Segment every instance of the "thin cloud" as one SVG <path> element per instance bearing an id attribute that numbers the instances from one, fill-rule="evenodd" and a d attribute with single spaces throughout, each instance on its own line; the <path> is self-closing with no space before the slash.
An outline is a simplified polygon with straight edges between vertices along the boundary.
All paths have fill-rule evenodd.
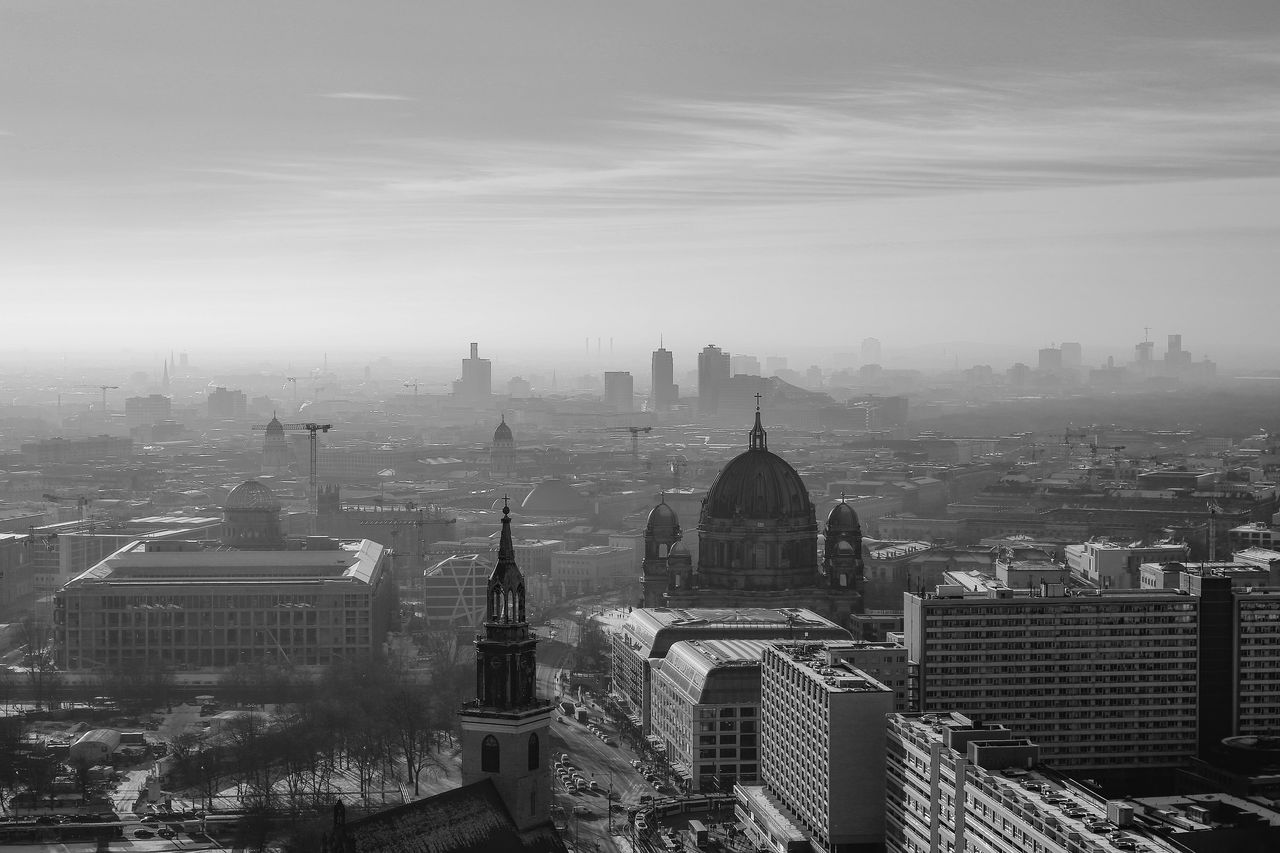
<path id="1" fill-rule="evenodd" d="M 334 92 L 332 93 L 324 93 L 319 96 L 330 99 L 349 100 L 388 101 L 413 101 L 414 99 L 410 97 L 396 94 L 368 92 Z"/>

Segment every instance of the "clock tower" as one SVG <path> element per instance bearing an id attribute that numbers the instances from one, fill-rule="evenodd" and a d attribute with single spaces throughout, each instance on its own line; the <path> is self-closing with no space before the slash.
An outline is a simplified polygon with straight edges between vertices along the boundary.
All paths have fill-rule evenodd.
<path id="1" fill-rule="evenodd" d="M 550 702 L 536 697 L 536 639 L 530 632 L 526 614 L 526 591 L 523 577 L 516 563 L 510 525 L 510 510 L 504 501 L 501 536 L 496 566 L 488 581 L 484 634 L 476 636 L 476 698 L 459 711 L 463 740 L 462 780 L 464 785 L 488 778 L 495 784 L 519 831 L 550 822 L 551 786 Z"/>

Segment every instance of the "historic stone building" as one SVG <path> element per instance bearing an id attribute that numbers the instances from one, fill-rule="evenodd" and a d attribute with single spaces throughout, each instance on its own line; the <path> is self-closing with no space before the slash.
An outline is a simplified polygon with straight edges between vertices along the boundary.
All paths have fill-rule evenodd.
<path id="1" fill-rule="evenodd" d="M 863 574 L 860 525 L 854 509 L 841 500 L 826 519 L 824 552 L 819 558 L 817 513 L 804 483 L 791 464 L 770 451 L 758 408 L 746 451 L 725 465 L 703 500 L 697 531 L 699 559 L 695 568 L 681 541 L 681 529 L 674 511 L 662 501 L 651 511 L 646 528 L 642 607 L 805 607 L 843 624 L 852 612 L 860 612 Z"/>

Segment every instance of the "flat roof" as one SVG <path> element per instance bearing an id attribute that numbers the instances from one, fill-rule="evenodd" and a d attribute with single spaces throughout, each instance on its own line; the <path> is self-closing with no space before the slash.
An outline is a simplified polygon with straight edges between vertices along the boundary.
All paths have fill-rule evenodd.
<path id="1" fill-rule="evenodd" d="M 776 642 L 771 644 L 778 653 L 793 663 L 804 676 L 828 693 L 849 693 L 894 692 L 891 688 L 858 668 L 851 662 L 843 660 L 831 661 L 826 654 L 825 646 L 820 643 L 791 644 Z"/>
<path id="2" fill-rule="evenodd" d="M 372 582 L 384 550 L 383 545 L 367 539 L 338 540 L 338 547 L 330 550 L 233 550 L 229 549 L 176 551 L 153 542 L 133 541 L 67 583 L 67 588 L 99 584 L 115 586 L 146 585 L 162 583 L 203 584 L 241 584 L 259 582 L 279 582 L 349 580 L 365 583 Z"/>

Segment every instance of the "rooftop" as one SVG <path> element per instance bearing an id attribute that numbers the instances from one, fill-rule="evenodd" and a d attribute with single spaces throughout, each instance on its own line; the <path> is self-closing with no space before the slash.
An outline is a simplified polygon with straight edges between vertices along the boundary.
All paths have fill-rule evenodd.
<path id="1" fill-rule="evenodd" d="M 830 661 L 823 643 L 807 643 L 795 644 L 773 643 L 773 647 L 781 656 L 795 664 L 804 676 L 829 693 L 850 693 L 893 692 L 891 688 L 846 661 Z"/>
<path id="2" fill-rule="evenodd" d="M 384 551 L 383 546 L 369 539 L 334 540 L 337 548 L 318 550 L 276 551 L 256 551 L 203 548 L 197 543 L 135 541 L 127 545 L 70 581 L 68 586 L 84 586 L 92 584 L 129 585 L 151 585 L 159 583 L 242 584 L 249 582 L 320 581 L 348 580 L 365 583 L 371 582 Z M 195 546 L 190 549 L 177 550 L 170 546 L 177 544 Z"/>

